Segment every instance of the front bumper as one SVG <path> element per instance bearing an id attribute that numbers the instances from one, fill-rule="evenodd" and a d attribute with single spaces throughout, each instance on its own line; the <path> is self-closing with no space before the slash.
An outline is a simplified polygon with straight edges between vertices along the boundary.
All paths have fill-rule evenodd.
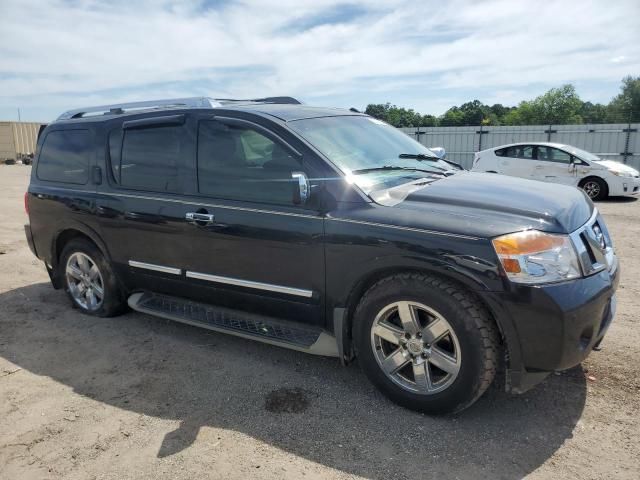
<path id="1" fill-rule="evenodd" d="M 640 178 L 632 177 L 618 177 L 616 176 L 607 180 L 609 188 L 609 196 L 625 196 L 629 195 L 636 196 L 640 194 Z"/>
<path id="2" fill-rule="evenodd" d="M 495 315 L 506 341 L 508 352 L 507 389 L 514 393 L 522 393 L 541 381 L 550 373 L 557 370 L 564 370 L 578 365 L 603 338 L 614 317 L 616 304 L 615 293 L 619 280 L 619 266 L 617 261 L 608 269 L 588 277 L 562 283 L 540 286 L 514 286 L 510 292 L 487 292 L 483 296 Z"/>

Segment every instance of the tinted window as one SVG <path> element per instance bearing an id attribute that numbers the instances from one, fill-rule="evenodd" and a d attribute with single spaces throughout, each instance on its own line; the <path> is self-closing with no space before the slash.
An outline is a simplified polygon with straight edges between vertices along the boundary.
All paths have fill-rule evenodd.
<path id="1" fill-rule="evenodd" d="M 571 155 L 564 151 L 555 148 L 543 146 L 539 146 L 537 156 L 538 160 L 569 164 Z"/>
<path id="2" fill-rule="evenodd" d="M 120 157 L 122 142 L 122 129 L 118 128 L 111 131 L 108 138 L 109 143 L 108 145 L 109 161 L 113 177 L 116 182 L 120 182 L 119 170 L 120 172 Z"/>
<path id="3" fill-rule="evenodd" d="M 37 169 L 37 178 L 44 180 L 78 184 L 86 184 L 88 179 L 90 152 L 91 148 L 89 130 L 57 130 L 47 134 L 39 157 Z"/>
<path id="4" fill-rule="evenodd" d="M 502 150 L 504 150 L 504 153 L 502 156 L 513 158 L 532 159 L 534 158 L 533 152 L 535 147 L 527 145 L 519 145 L 517 146 L 512 146 Z"/>
<path id="5" fill-rule="evenodd" d="M 179 186 L 178 165 L 183 146 L 181 140 L 183 126 L 159 126 L 150 128 L 130 129 L 125 130 L 120 167 L 120 182 L 122 186 L 158 191 L 177 192 Z"/>
<path id="6" fill-rule="evenodd" d="M 199 191 L 216 197 L 279 204 L 293 204 L 294 183 L 291 178 L 291 173 L 300 169 L 300 164 L 284 147 L 257 131 L 246 127 L 229 126 L 213 121 L 204 121 L 199 123 L 198 136 L 198 177 Z"/>

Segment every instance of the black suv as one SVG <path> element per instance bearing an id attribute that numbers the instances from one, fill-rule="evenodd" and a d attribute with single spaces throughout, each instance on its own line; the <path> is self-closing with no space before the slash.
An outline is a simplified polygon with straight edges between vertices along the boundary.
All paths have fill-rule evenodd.
<path id="1" fill-rule="evenodd" d="M 44 261 L 54 287 L 66 289 L 75 307 L 92 316 L 111 316 L 123 313 L 128 307 L 141 312 L 310 353 L 338 357 L 344 365 L 356 357 L 366 374 L 389 398 L 407 407 L 431 413 L 456 412 L 472 404 L 488 388 L 501 364 L 505 365 L 507 391 L 524 392 L 553 371 L 578 365 L 601 340 L 614 315 L 618 265 L 606 225 L 591 201 L 577 188 L 461 170 L 393 127 L 360 112 L 305 106 L 288 96 L 247 101 L 196 98 L 87 108 L 67 112 L 41 132 L 26 201 L 30 222 L 25 231 L 31 250 Z"/>

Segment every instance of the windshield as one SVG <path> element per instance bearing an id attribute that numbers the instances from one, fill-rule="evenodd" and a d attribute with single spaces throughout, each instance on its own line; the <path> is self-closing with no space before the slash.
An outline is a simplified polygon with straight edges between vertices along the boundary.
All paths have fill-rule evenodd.
<path id="1" fill-rule="evenodd" d="M 377 189 L 388 188 L 392 186 L 434 174 L 441 178 L 443 172 L 454 170 L 453 166 L 441 160 L 427 148 L 399 130 L 379 120 L 366 116 L 334 116 L 291 121 L 287 124 L 327 157 L 344 172 L 348 180 L 356 184 L 367 193 Z M 405 167 L 396 169 L 390 167 Z"/>
<path id="2" fill-rule="evenodd" d="M 591 153 L 572 146 L 566 145 L 565 144 L 564 149 L 573 155 L 583 160 L 590 161 L 600 161 L 601 159 L 597 156 Z"/>

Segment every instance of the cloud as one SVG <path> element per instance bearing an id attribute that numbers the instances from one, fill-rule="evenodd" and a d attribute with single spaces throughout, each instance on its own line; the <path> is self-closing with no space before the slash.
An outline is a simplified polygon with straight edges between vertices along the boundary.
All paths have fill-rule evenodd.
<path id="1" fill-rule="evenodd" d="M 73 1 L 3 0 L 0 6 L 0 109 L 19 106 L 46 121 L 61 110 L 81 105 L 170 96 L 204 95 L 241 98 L 270 95 L 295 95 L 311 103 L 361 107 L 370 102 L 390 101 L 439 114 L 451 105 L 482 96 L 500 101 L 499 92 L 509 92 L 503 101 L 509 104 L 567 82 L 588 84 L 597 101 L 605 101 L 616 93 L 616 86 L 624 75 L 640 73 L 640 57 L 638 52 L 640 5 L 634 0 L 614 2 L 575 0 L 539 3 L 502 0 L 472 1 L 426 1 L 376 0 L 356 2 L 280 0 L 204 1 L 114 1 L 80 0 Z"/>

